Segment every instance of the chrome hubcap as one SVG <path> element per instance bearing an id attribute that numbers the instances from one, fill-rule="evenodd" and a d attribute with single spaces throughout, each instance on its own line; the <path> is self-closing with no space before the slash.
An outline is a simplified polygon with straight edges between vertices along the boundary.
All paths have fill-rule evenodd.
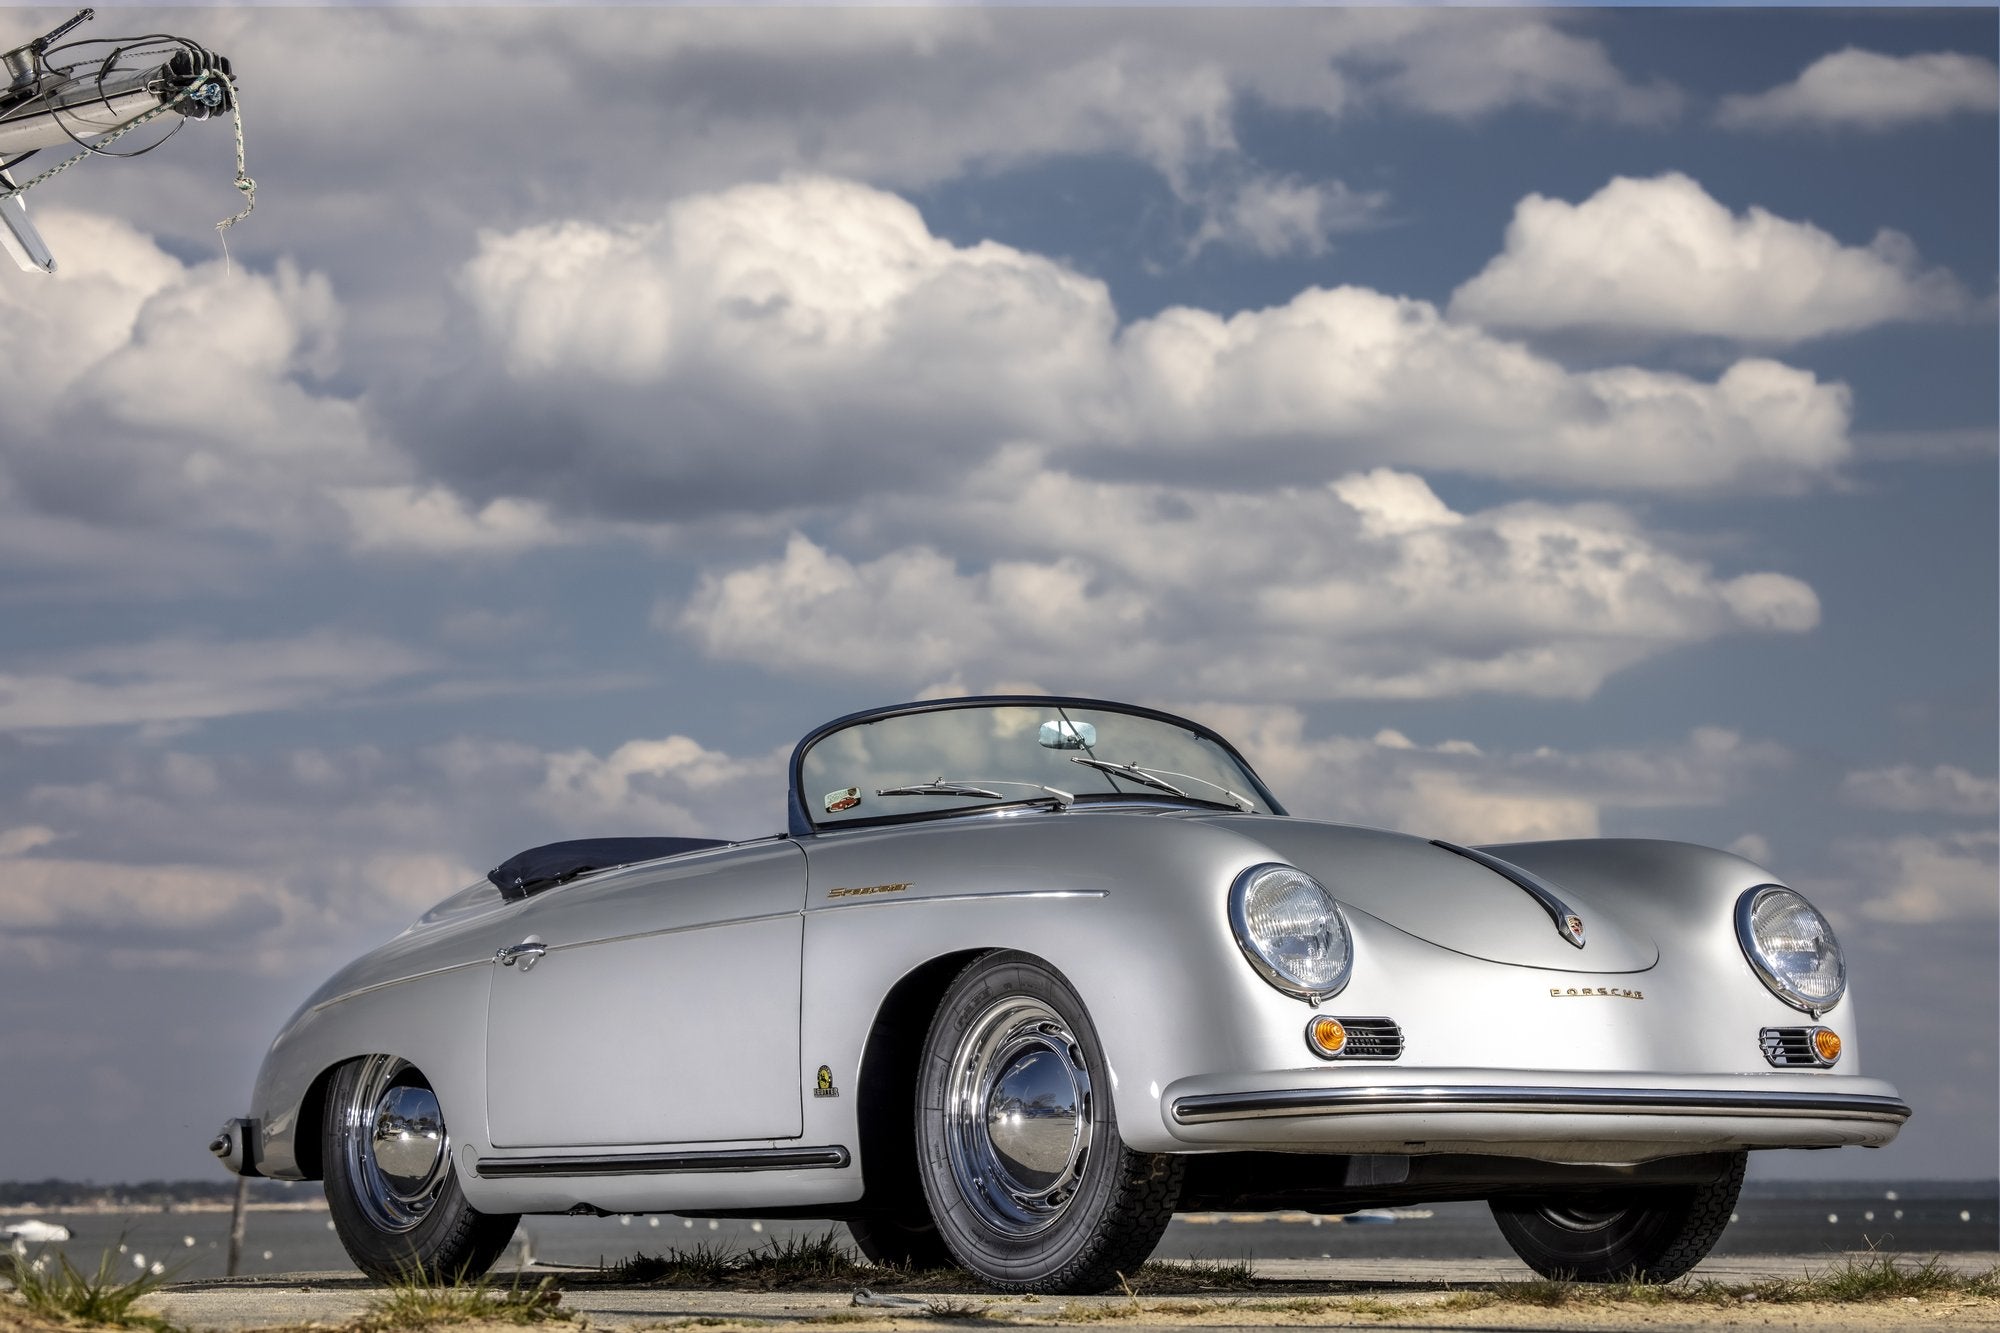
<path id="1" fill-rule="evenodd" d="M 391 1056 L 367 1057 L 345 1113 L 349 1130 L 344 1145 L 350 1178 L 356 1182 L 358 1203 L 376 1227 L 387 1232 L 407 1232 L 423 1222 L 438 1199 L 449 1176 L 449 1138 L 435 1094 L 412 1066 Z"/>
<path id="2" fill-rule="evenodd" d="M 969 1028 L 952 1059 L 945 1112 L 948 1157 L 959 1192 L 987 1225 L 1009 1236 L 1030 1236 L 1054 1224 L 1076 1192 L 1090 1149 L 1092 1112 L 1090 1079 L 1080 1046 L 1064 1021 L 1041 1001 L 1012 996 L 988 1007 Z"/>
<path id="3" fill-rule="evenodd" d="M 1597 1231 L 1621 1219 L 1629 1209 L 1612 1201 L 1544 1205 L 1539 1210 L 1544 1219 L 1563 1229 L 1581 1233 Z"/>

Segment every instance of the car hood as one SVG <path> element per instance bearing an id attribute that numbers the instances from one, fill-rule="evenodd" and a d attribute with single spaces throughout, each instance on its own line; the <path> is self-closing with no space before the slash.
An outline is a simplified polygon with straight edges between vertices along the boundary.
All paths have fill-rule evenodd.
<path id="1" fill-rule="evenodd" d="M 1646 970 L 1658 962 L 1658 946 L 1648 933 L 1601 900 L 1539 876 L 1584 923 L 1585 946 L 1579 949 L 1562 937 L 1548 912 L 1534 897 L 1499 872 L 1419 838 L 1391 832 L 1291 818 L 1246 818 L 1229 817 L 1228 827 L 1262 842 L 1284 861 L 1312 874 L 1342 903 L 1443 948 L 1492 962 L 1573 972 L 1606 973 Z"/>

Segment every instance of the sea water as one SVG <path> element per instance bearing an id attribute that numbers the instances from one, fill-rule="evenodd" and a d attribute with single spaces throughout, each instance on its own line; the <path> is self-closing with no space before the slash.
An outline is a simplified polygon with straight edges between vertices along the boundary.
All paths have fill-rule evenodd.
<path id="1" fill-rule="evenodd" d="M 2000 1250 L 2000 1206 L 1995 1185 L 1926 1182 L 1813 1188 L 1762 1181 L 1749 1187 L 1715 1252 L 1722 1254 L 1794 1254 L 1812 1258 L 1873 1249 L 1916 1254 Z M 1342 1219 L 1290 1214 L 1196 1214 L 1177 1217 L 1157 1251 L 1157 1258 L 1505 1258 L 1511 1255 L 1483 1203 L 1442 1203 Z M 70 1228 L 69 1242 L 26 1247 L 30 1256 L 63 1253 L 89 1271 L 108 1253 L 115 1272 L 133 1276 L 156 1265 L 172 1280 L 220 1277 L 225 1271 L 230 1214 L 225 1210 L 111 1213 L 48 1209 L 0 1215 L 0 1224 L 32 1216 Z M 601 1218 L 525 1217 L 506 1264 L 530 1254 L 536 1261 L 592 1266 L 699 1244 L 745 1251 L 779 1240 L 822 1234 L 831 1224 L 640 1216 Z M 323 1207 L 308 1203 L 316 1187 L 300 1185 L 300 1206 L 250 1210 L 239 1271 L 245 1275 L 353 1270 Z"/>

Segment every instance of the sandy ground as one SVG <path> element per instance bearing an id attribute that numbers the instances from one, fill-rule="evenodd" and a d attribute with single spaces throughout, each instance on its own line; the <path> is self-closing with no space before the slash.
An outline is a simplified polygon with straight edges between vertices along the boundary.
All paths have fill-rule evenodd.
<path id="1" fill-rule="evenodd" d="M 1254 1290 L 1193 1296 L 1001 1297 L 975 1294 L 910 1292 L 683 1290 L 580 1282 L 565 1289 L 562 1304 L 593 1330 L 622 1333 L 658 1328 L 838 1328 L 846 1332 L 1012 1327 L 1098 1327 L 1136 1332 L 1191 1328 L 1340 1327 L 1458 1330 L 1543 1328 L 1672 1330 L 1729 1328 L 1834 1330 L 1838 1333 L 1876 1333 L 1880 1330 L 2000 1329 L 2000 1299 L 1935 1298 L 1838 1305 L 1808 1305 L 1744 1302 L 1724 1307 L 1591 1304 L 1556 1308 L 1508 1303 L 1468 1306 L 1463 1296 L 1486 1283 L 1523 1281 L 1528 1270 L 1507 1261 L 1302 1260 L 1260 1262 Z M 171 1285 L 149 1298 L 143 1307 L 184 1326 L 230 1333 L 244 1330 L 336 1326 L 363 1314 L 380 1289 L 349 1271 Z M 1695 1276 L 1729 1284 L 1804 1277 L 1815 1265 L 1794 1256 L 1736 1256 L 1705 1261 Z M 2000 1262 L 2000 1253 L 1942 1255 L 1943 1262 L 1964 1273 L 1986 1272 Z M 0 1306 L 0 1333 L 51 1333 L 50 1326 L 28 1324 L 18 1307 Z M 541 1326 L 554 1333 L 578 1326 L 559 1323 Z"/>

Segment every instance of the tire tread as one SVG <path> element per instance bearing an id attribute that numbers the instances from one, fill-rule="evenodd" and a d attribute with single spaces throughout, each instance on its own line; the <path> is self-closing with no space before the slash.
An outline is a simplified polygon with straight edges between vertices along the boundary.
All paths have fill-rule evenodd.
<path id="1" fill-rule="evenodd" d="M 1537 1211 L 1548 1200 L 1491 1200 L 1490 1207 L 1501 1232 L 1520 1259 L 1544 1278 L 1600 1283 L 1631 1280 L 1662 1284 L 1685 1275 L 1709 1254 L 1729 1224 L 1744 1178 L 1748 1154 L 1737 1152 L 1720 1178 L 1703 1185 L 1634 1195 L 1628 1209 L 1588 1232 L 1566 1230 Z"/>
<path id="2" fill-rule="evenodd" d="M 340 1067 L 332 1080 L 324 1108 L 323 1133 L 324 1188 L 336 1234 L 358 1270 L 385 1283 L 471 1281 L 483 1276 L 505 1252 L 517 1227 L 519 1215 L 481 1213 L 466 1203 L 454 1170 L 430 1215 L 407 1233 L 383 1232 L 372 1224 L 351 1197 L 354 1187 L 347 1174 L 341 1138 L 348 1131 L 344 1115 L 363 1061 L 356 1060 Z"/>
<path id="3" fill-rule="evenodd" d="M 931 1178 L 925 1182 L 933 1213 L 939 1217 L 939 1232 L 961 1265 L 997 1291 L 1027 1294 L 1084 1294 L 1100 1292 L 1135 1274 L 1154 1250 L 1172 1218 L 1181 1190 L 1184 1163 L 1180 1157 L 1132 1152 L 1117 1136 L 1115 1116 L 1108 1116 L 1100 1128 L 1108 1133 L 1112 1165 L 1109 1190 L 1101 1201 L 1092 1233 L 1059 1267 L 1017 1276 L 966 1253 L 951 1239 L 945 1217 L 963 1215 L 966 1207 L 943 1192 L 950 1188 Z M 949 1058 L 940 1051 L 940 1035 L 954 1019 L 954 1008 L 986 985 L 989 995 L 1024 985 L 1028 991 L 1042 986 L 1059 992 L 1084 1020 L 1075 1036 L 1092 1044 L 1096 1040 L 1079 997 L 1045 962 L 1025 954 L 999 950 L 973 959 L 952 982 L 933 1017 L 925 1042 L 925 1062 L 917 1090 L 919 1118 L 926 1114 L 922 1092 L 931 1064 Z M 1010 971 L 1024 975 L 1003 983 L 1002 975 Z M 1060 1227 L 1079 1220 L 1073 1215 L 1056 1224 Z"/>

